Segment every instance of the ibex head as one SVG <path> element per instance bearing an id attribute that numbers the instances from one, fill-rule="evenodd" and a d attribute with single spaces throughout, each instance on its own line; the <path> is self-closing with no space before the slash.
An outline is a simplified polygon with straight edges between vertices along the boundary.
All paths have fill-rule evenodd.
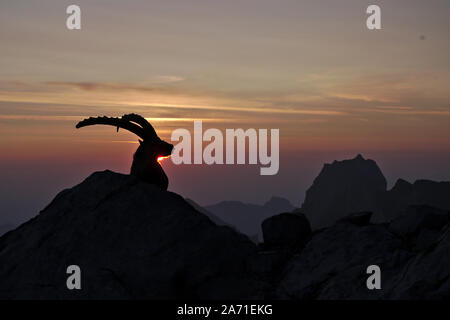
<path id="1" fill-rule="evenodd" d="M 139 115 L 135 114 L 126 114 L 120 118 L 102 117 L 91 117 L 80 122 L 76 126 L 76 128 L 100 124 L 113 126 L 117 128 L 117 132 L 121 128 L 125 129 L 135 134 L 140 138 L 139 142 L 140 144 L 134 156 L 131 170 L 131 174 L 136 176 L 143 180 L 157 185 L 164 189 L 167 189 L 168 183 L 168 179 L 158 161 L 162 158 L 170 156 L 173 149 L 173 145 L 162 140 L 158 137 L 153 127 L 146 119 Z"/>

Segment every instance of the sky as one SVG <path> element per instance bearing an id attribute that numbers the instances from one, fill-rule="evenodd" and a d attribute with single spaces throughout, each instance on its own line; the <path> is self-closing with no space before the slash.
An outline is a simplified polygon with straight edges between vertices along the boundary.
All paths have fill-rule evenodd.
<path id="1" fill-rule="evenodd" d="M 165 159 L 163 165 L 170 180 L 169 189 L 204 205 L 230 199 L 261 204 L 273 195 L 287 197 L 295 206 L 300 206 L 305 192 L 325 162 L 355 157 L 357 153 L 376 160 L 391 186 L 400 177 L 412 182 L 417 179 L 450 180 L 450 36 L 450 1 L 397 0 L 393 1 L 329 0 L 249 0 L 155 1 L 77 0 L 81 10 L 82 30 L 68 30 L 66 8 L 75 2 L 62 0 L 2 1 L 0 6 L 0 222 L 21 222 L 35 215 L 60 191 L 80 182 L 94 171 L 109 169 L 128 174 L 137 140 L 133 134 L 106 127 L 94 127 L 75 130 L 75 124 L 84 117 L 101 115 L 114 116 L 135 112 L 148 118 L 161 137 L 167 140 L 175 128 L 193 129 L 193 120 L 202 120 L 205 128 L 280 128 L 280 170 L 276 176 L 259 176 L 259 165 L 175 165 Z M 366 9 L 372 3 L 381 7 L 382 30 L 369 31 L 366 27 Z"/>

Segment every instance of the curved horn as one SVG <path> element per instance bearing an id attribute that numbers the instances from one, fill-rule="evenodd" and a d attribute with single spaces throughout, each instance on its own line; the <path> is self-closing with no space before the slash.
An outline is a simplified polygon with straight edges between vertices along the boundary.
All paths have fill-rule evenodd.
<path id="1" fill-rule="evenodd" d="M 142 139 L 145 139 L 146 135 L 145 130 L 141 127 L 129 121 L 122 118 L 115 118 L 103 116 L 104 117 L 91 117 L 83 120 L 76 124 L 76 128 L 80 128 L 82 127 L 100 124 L 105 125 L 109 125 L 117 127 L 117 132 L 121 128 L 125 129 L 135 134 Z"/>
<path id="2" fill-rule="evenodd" d="M 123 116 L 122 117 L 123 120 L 127 120 L 139 124 L 144 130 L 147 136 L 151 138 L 156 138 L 157 136 L 156 132 L 152 125 L 143 117 L 140 115 L 132 113 L 133 114 L 127 114 Z"/>

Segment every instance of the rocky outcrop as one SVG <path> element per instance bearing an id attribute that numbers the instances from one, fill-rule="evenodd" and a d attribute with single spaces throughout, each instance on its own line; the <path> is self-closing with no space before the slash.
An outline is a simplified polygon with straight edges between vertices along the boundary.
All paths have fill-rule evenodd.
<path id="1" fill-rule="evenodd" d="M 414 205 L 427 205 L 446 210 L 450 210 L 450 182 L 438 182 L 427 180 L 418 180 L 412 184 L 400 178 L 391 190 L 386 190 L 386 181 L 380 169 L 373 160 L 366 160 L 359 154 L 356 158 L 349 160 L 335 161 L 331 164 L 325 164 L 322 170 L 306 193 L 306 197 L 301 209 L 309 218 L 314 230 L 329 226 L 351 212 L 355 213 L 364 211 L 373 213 L 371 222 L 389 222 L 395 218 L 409 206 Z"/>
<path id="2" fill-rule="evenodd" d="M 372 224 L 362 225 L 354 224 L 351 219 L 343 219 L 331 227 L 316 233 L 301 253 L 293 257 L 282 272 L 283 276 L 276 290 L 276 296 L 281 299 L 450 299 L 450 226 L 448 222 L 448 215 L 438 213 L 429 208 L 416 208 L 389 224 Z M 369 265 L 378 265 L 381 270 L 381 290 L 368 290 L 366 283 L 368 276 L 366 270 Z M 419 236 L 429 232 L 435 236 L 427 238 L 427 246 Z M 414 233 L 415 237 L 404 237 Z"/>
<path id="3" fill-rule="evenodd" d="M 352 212 L 369 211 L 374 212 L 377 216 L 381 215 L 381 200 L 383 195 L 386 190 L 386 180 L 376 163 L 372 160 L 366 160 L 359 154 L 355 159 L 340 161 L 335 161 L 331 164 L 325 164 L 319 175 L 314 181 L 312 186 L 307 190 L 305 200 L 302 206 L 301 211 L 305 213 L 311 222 L 312 227 L 315 229 L 329 226 L 341 218 Z"/>
<path id="4" fill-rule="evenodd" d="M 258 298 L 260 283 L 248 271 L 248 262 L 258 249 L 248 238 L 227 227 L 216 226 L 209 218 L 197 211 L 180 196 L 139 180 L 131 176 L 106 171 L 95 173 L 74 188 L 63 191 L 36 217 L 0 238 L 0 299 L 110 299 L 153 298 L 157 299 L 194 298 L 202 299 L 233 298 Z M 78 265 L 82 272 L 82 290 L 68 290 L 66 286 L 66 270 L 69 265 Z"/>
<path id="5" fill-rule="evenodd" d="M 346 215 L 331 226 L 312 232 L 307 218 L 298 211 L 280 214 L 267 219 L 263 222 L 264 244 L 255 245 L 245 236 L 229 227 L 217 225 L 177 194 L 165 191 L 131 176 L 106 171 L 93 174 L 79 185 L 63 191 L 36 217 L 0 238 L 0 299 L 259 299 L 271 298 L 284 299 L 450 299 L 450 223 L 448 211 L 426 206 L 410 206 L 389 223 L 375 224 L 370 222 L 371 212 L 359 212 Z M 81 267 L 81 290 L 70 290 L 66 287 L 67 269 L 71 264 Z M 381 290 L 369 290 L 365 284 L 368 277 L 366 270 L 372 264 L 381 268 Z"/>
<path id="6" fill-rule="evenodd" d="M 399 179 L 391 190 L 387 191 L 383 200 L 383 210 L 385 217 L 389 220 L 395 218 L 398 213 L 403 211 L 407 207 L 411 205 L 428 205 L 445 210 L 450 210 L 450 182 L 438 182 L 427 180 L 418 180 L 412 184 L 404 180 Z"/>
<path id="7" fill-rule="evenodd" d="M 440 232 L 450 221 L 450 217 L 449 212 L 425 205 L 415 205 L 409 207 L 405 210 L 395 219 L 389 224 L 389 230 L 407 241 L 409 245 L 417 250 L 422 250 L 432 246 L 435 241 L 439 238 Z"/>
<path id="8" fill-rule="evenodd" d="M 293 249 L 302 248 L 311 237 L 311 229 L 310 224 L 306 217 L 303 214 L 285 213 L 284 213 L 270 217 L 263 221 L 262 226 L 264 244 L 267 249 L 280 248 Z"/>

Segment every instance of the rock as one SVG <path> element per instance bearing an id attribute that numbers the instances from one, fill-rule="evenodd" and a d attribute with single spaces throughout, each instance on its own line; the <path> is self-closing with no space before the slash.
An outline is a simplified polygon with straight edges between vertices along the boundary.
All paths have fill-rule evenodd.
<path id="1" fill-rule="evenodd" d="M 260 297 L 260 284 L 248 271 L 248 264 L 257 251 L 256 247 L 247 237 L 236 232 L 230 228 L 217 226 L 208 218 L 196 210 L 177 194 L 165 191 L 130 176 L 106 171 L 94 173 L 79 185 L 62 192 L 36 217 L 0 238 L 0 299 L 173 299 L 177 298 L 218 299 L 248 299 Z M 74 264 L 80 266 L 82 274 L 82 290 L 70 290 L 66 289 L 67 267 Z"/>
<path id="2" fill-rule="evenodd" d="M 421 251 L 426 250 L 433 246 L 436 242 L 440 236 L 440 232 L 435 230 L 427 229 L 421 229 L 414 243 L 415 244 L 415 248 L 417 251 Z"/>
<path id="3" fill-rule="evenodd" d="M 286 266 L 282 273 L 282 278 L 276 289 L 276 299 L 323 299 L 327 300 L 358 299 L 445 299 L 450 297 L 450 233 L 448 225 L 425 251 L 419 252 L 408 247 L 401 238 L 390 232 L 386 225 L 376 225 L 358 226 L 347 223 L 338 223 L 333 226 L 318 232 L 300 253 L 292 258 Z M 368 290 L 366 285 L 367 275 L 366 270 L 369 265 L 378 265 L 381 270 L 381 290 Z"/>
<path id="4" fill-rule="evenodd" d="M 0 236 L 1 236 L 9 231 L 14 229 L 15 228 L 14 225 L 10 224 L 3 224 L 1 225 L 0 226 Z"/>
<path id="5" fill-rule="evenodd" d="M 439 231 L 449 222 L 449 217 L 448 212 L 440 209 L 425 205 L 415 205 L 409 207 L 397 218 L 392 221 L 389 225 L 389 229 L 396 234 L 405 237 L 415 235 L 419 232 L 419 229 L 427 229 Z"/>
<path id="6" fill-rule="evenodd" d="M 382 204 L 382 210 L 385 217 L 389 221 L 395 218 L 397 214 L 405 209 L 411 202 L 411 196 L 413 188 L 412 184 L 402 179 L 398 179 L 393 188 L 385 193 L 383 197 Z"/>
<path id="7" fill-rule="evenodd" d="M 450 225 L 447 225 L 440 233 L 439 238 L 435 241 L 434 245 L 430 246 L 425 250 L 416 254 L 402 270 L 393 285 L 389 291 L 389 295 L 385 298 L 408 300 L 414 299 L 427 300 L 450 300 Z"/>
<path id="8" fill-rule="evenodd" d="M 325 164 L 319 175 L 314 181 L 312 186 L 307 190 L 305 200 L 301 209 L 306 215 L 310 221 L 313 228 L 314 229 L 330 226 L 338 220 L 353 212 L 369 211 L 374 212 L 377 216 L 381 214 L 381 199 L 386 189 L 386 180 L 376 163 L 372 160 L 366 160 L 359 154 L 355 159 L 340 161 L 335 161 L 331 164 Z M 381 221 L 380 217 L 376 218 Z"/>
<path id="9" fill-rule="evenodd" d="M 427 180 L 418 180 L 412 184 L 404 180 L 399 179 L 391 190 L 387 191 L 384 197 L 383 204 L 383 212 L 387 219 L 390 220 L 396 218 L 397 214 L 401 212 L 411 205 L 427 205 L 449 211 L 450 209 L 450 182 L 438 182 Z"/>
<path id="10" fill-rule="evenodd" d="M 284 276 L 277 289 L 277 296 L 281 299 L 379 299 L 381 294 L 378 290 L 368 291 L 366 285 L 366 267 L 373 264 L 381 266 L 383 278 L 383 285 L 392 278 L 397 270 L 403 266 L 411 255 L 406 250 L 402 250 L 402 241 L 390 233 L 383 225 L 373 225 L 361 227 L 344 223 L 338 223 L 315 235 L 298 256 L 294 257 L 287 265 L 283 272 Z"/>
<path id="11" fill-rule="evenodd" d="M 354 213 L 347 216 L 339 220 L 338 222 L 344 223 L 348 223 L 353 224 L 359 226 L 364 226 L 369 224 L 373 213 L 371 212 L 357 212 L 359 213 Z"/>
<path id="12" fill-rule="evenodd" d="M 52 202 L 33 219 L 0 237 L 0 299 L 263 299 L 450 299 L 450 227 L 448 211 L 422 205 L 411 206 L 390 223 L 370 224 L 371 212 L 365 211 L 342 215 L 333 225 L 312 232 L 307 218 L 299 211 L 281 214 L 265 219 L 262 225 L 265 243 L 257 246 L 245 236 L 226 226 L 219 226 L 176 193 L 168 192 L 130 176 L 106 171 L 93 174 L 80 184 L 59 193 Z M 68 265 L 79 265 L 82 272 L 82 290 L 68 290 L 66 286 Z M 368 265 L 380 266 L 382 290 L 368 290 L 366 286 Z"/>
<path id="13" fill-rule="evenodd" d="M 262 224 L 263 238 L 265 247 L 270 248 L 300 248 L 304 246 L 311 237 L 311 228 L 309 222 L 303 214 L 283 213 L 282 214 L 276 215 L 266 219 Z"/>
<path id="14" fill-rule="evenodd" d="M 194 201 L 192 199 L 186 198 L 185 197 L 186 202 L 187 202 L 196 210 L 200 212 L 210 218 L 212 222 L 219 226 L 229 226 L 233 228 L 234 227 L 226 223 L 218 217 L 213 214 L 202 207 Z"/>

